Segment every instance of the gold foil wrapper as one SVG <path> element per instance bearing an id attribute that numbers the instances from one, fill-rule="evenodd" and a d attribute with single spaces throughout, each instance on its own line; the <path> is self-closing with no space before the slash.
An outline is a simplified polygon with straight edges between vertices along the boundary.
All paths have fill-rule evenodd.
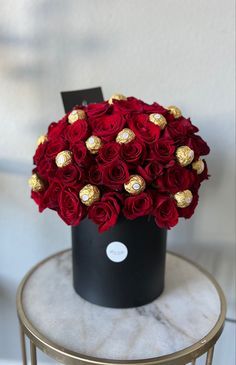
<path id="1" fill-rule="evenodd" d="M 149 115 L 149 121 L 160 127 L 162 129 L 164 129 L 167 124 L 166 118 L 162 115 L 157 113 L 154 113 Z"/>
<path id="2" fill-rule="evenodd" d="M 174 196 L 175 199 L 179 208 L 184 208 L 188 207 L 191 203 L 193 198 L 192 192 L 189 190 L 185 190 L 183 191 L 177 192 Z"/>
<path id="3" fill-rule="evenodd" d="M 116 142 L 120 144 L 127 143 L 131 142 L 135 137 L 135 136 L 134 132 L 130 129 L 128 128 L 124 128 L 123 130 L 119 132 L 116 138 Z"/>
<path id="4" fill-rule="evenodd" d="M 169 110 L 170 114 L 172 114 L 173 115 L 175 119 L 177 119 L 182 116 L 182 112 L 181 111 L 178 107 L 174 106 L 170 106 L 166 108 Z"/>
<path id="5" fill-rule="evenodd" d="M 72 160 L 72 152 L 67 150 L 63 151 L 60 151 L 62 152 L 58 153 L 55 159 L 55 161 L 56 165 L 60 168 L 64 167 L 70 164 Z"/>
<path id="6" fill-rule="evenodd" d="M 146 186 L 145 180 L 139 175 L 131 175 L 131 176 L 128 182 L 124 184 L 124 187 L 127 192 L 133 195 L 136 195 L 144 191 L 144 190 Z"/>
<path id="7" fill-rule="evenodd" d="M 200 159 L 192 163 L 192 167 L 195 171 L 196 169 L 197 174 L 201 174 L 204 170 L 205 166 L 203 161 Z"/>
<path id="8" fill-rule="evenodd" d="M 42 191 L 44 188 L 44 184 L 43 182 L 35 172 L 31 177 L 30 179 L 29 177 L 28 183 L 30 187 L 33 190 L 31 191 L 37 192 Z"/>
<path id="9" fill-rule="evenodd" d="M 39 145 L 44 143 L 48 140 L 47 135 L 43 135 L 39 137 L 37 141 L 37 146 L 39 146 Z"/>
<path id="10" fill-rule="evenodd" d="M 102 145 L 101 139 L 99 137 L 95 136 L 90 136 L 86 141 L 85 143 L 87 148 L 92 154 L 96 154 L 98 152 Z"/>
<path id="11" fill-rule="evenodd" d="M 127 97 L 121 94 L 114 94 L 109 98 L 108 102 L 110 105 L 113 104 L 113 100 L 127 100 Z"/>
<path id="12" fill-rule="evenodd" d="M 192 163 L 192 162 L 194 158 L 194 152 L 190 147 L 186 146 L 180 146 L 182 147 L 178 147 L 176 151 L 176 157 L 179 163 L 182 167 L 184 167 Z"/>
<path id="13" fill-rule="evenodd" d="M 87 206 L 91 206 L 94 202 L 98 201 L 100 197 L 100 193 L 99 189 L 95 186 L 90 184 L 88 184 L 85 186 L 80 190 L 79 195 L 81 202 Z"/>
<path id="14" fill-rule="evenodd" d="M 72 124 L 78 120 L 81 120 L 86 119 L 86 114 L 84 110 L 80 109 L 76 109 L 74 110 L 69 114 L 68 118 L 68 122 L 71 124 Z"/>

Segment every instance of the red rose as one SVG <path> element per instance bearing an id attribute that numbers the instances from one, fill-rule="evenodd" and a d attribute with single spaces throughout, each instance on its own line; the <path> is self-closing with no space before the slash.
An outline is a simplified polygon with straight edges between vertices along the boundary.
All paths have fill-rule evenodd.
<path id="1" fill-rule="evenodd" d="M 102 163 L 107 164 L 112 162 L 118 158 L 119 154 L 120 146 L 118 143 L 114 142 L 110 142 L 103 145 L 99 150 L 98 158 Z"/>
<path id="2" fill-rule="evenodd" d="M 175 148 L 173 140 L 162 138 L 152 145 L 152 150 L 150 154 L 151 158 L 152 159 L 156 160 L 165 164 L 174 159 L 174 156 Z"/>
<path id="3" fill-rule="evenodd" d="M 36 192 L 32 190 L 31 191 L 31 197 L 35 202 L 38 206 L 39 212 L 41 212 L 48 207 L 47 206 L 47 205 L 44 200 L 44 191 Z"/>
<path id="4" fill-rule="evenodd" d="M 101 169 L 99 165 L 92 165 L 89 169 L 87 178 L 88 182 L 88 183 L 96 185 L 100 185 L 102 182 L 102 174 Z"/>
<path id="5" fill-rule="evenodd" d="M 183 117 L 181 117 L 177 119 L 179 120 L 173 119 L 172 121 L 168 121 L 166 128 L 164 130 L 163 135 L 165 138 L 174 139 L 174 141 L 181 145 L 182 145 L 185 138 L 190 135 L 194 133 L 198 132 L 198 128 L 193 125 L 192 124 L 190 120 L 191 119 L 186 119 Z M 171 116 L 170 114 L 169 119 Z"/>
<path id="6" fill-rule="evenodd" d="M 60 182 L 52 181 L 49 186 L 44 195 L 43 201 L 47 208 L 54 209 L 52 210 L 57 210 L 59 207 L 59 195 L 62 189 L 62 184 L 61 186 Z"/>
<path id="7" fill-rule="evenodd" d="M 184 208 L 178 208 L 179 216 L 179 217 L 183 217 L 187 219 L 191 217 L 193 214 L 197 205 L 198 205 L 199 196 L 197 192 L 192 190 L 193 198 L 191 203 L 188 207 Z"/>
<path id="8" fill-rule="evenodd" d="M 202 173 L 198 175 L 197 176 L 200 183 L 205 180 L 208 180 L 209 178 L 208 172 L 208 168 L 207 164 L 205 160 L 203 160 L 204 165 L 204 169 Z"/>
<path id="9" fill-rule="evenodd" d="M 78 194 L 76 190 L 69 188 L 65 188 L 63 189 L 62 189 L 59 195 L 59 207 L 58 212 L 59 216 L 63 219 L 66 224 L 74 226 L 78 225 L 83 218 L 84 218 L 85 212 L 85 207 L 80 201 L 78 197 Z"/>
<path id="10" fill-rule="evenodd" d="M 48 132 L 47 134 L 48 140 L 53 140 L 59 138 L 64 139 L 66 134 L 66 131 L 68 126 L 67 117 L 68 119 L 68 114 L 66 114 L 61 120 L 56 123 L 54 122 L 51 123 L 48 128 Z"/>
<path id="11" fill-rule="evenodd" d="M 93 220 L 93 222 L 99 226 L 99 232 L 101 233 L 107 230 L 111 227 L 115 225 L 120 212 L 120 206 L 118 202 L 118 195 L 115 193 L 105 193 L 99 202 L 97 202 L 93 203 L 91 207 L 89 207 L 88 214 L 88 218 L 92 220 Z"/>
<path id="12" fill-rule="evenodd" d="M 80 141 L 85 140 L 88 136 L 88 125 L 86 120 L 79 120 L 70 125 L 69 124 L 67 131 L 67 136 L 71 147 L 72 145 L 72 148 L 74 144 Z"/>
<path id="13" fill-rule="evenodd" d="M 70 164 L 66 166 L 57 170 L 56 175 L 55 177 L 56 181 L 60 182 L 64 185 L 69 187 L 70 186 L 80 186 L 83 182 L 84 177 L 84 173 L 82 169 L 79 167 L 74 166 L 76 165 Z"/>
<path id="14" fill-rule="evenodd" d="M 120 155 L 122 159 L 128 163 L 133 164 L 138 162 L 141 163 L 145 159 L 146 155 L 146 149 L 144 144 L 135 139 L 136 140 L 130 141 L 132 142 L 122 144 L 120 150 Z"/>
<path id="15" fill-rule="evenodd" d="M 195 175 L 193 171 L 187 168 L 179 166 L 180 165 L 175 164 L 174 166 L 167 169 L 166 172 L 155 181 L 155 185 L 159 191 L 167 191 L 172 193 L 173 194 L 177 193 L 178 191 L 182 191 L 191 188 L 192 184 L 196 181 Z"/>
<path id="16" fill-rule="evenodd" d="M 147 183 L 152 183 L 155 179 L 163 174 L 163 166 L 157 161 L 150 161 L 145 167 L 139 166 L 137 167 L 137 171 L 144 179 Z"/>
<path id="17" fill-rule="evenodd" d="M 129 179 L 129 173 L 127 165 L 122 161 L 121 160 L 117 160 L 112 163 L 108 165 L 102 166 L 101 165 L 102 170 L 103 184 L 111 189 L 118 190 L 122 189 L 123 188 L 123 184 Z"/>
<path id="18" fill-rule="evenodd" d="M 186 139 L 185 141 L 185 145 L 189 146 L 194 152 L 195 159 L 198 159 L 200 156 L 209 154 L 210 150 L 209 146 L 207 144 L 200 136 L 196 135 L 192 135 L 192 136 Z"/>
<path id="19" fill-rule="evenodd" d="M 157 227 L 170 229 L 170 228 L 175 226 L 178 222 L 178 211 L 174 199 L 167 195 L 163 194 L 158 194 L 156 200 L 155 205 L 155 209 L 153 213 L 155 217 L 155 221 L 158 226 Z"/>
<path id="20" fill-rule="evenodd" d="M 44 159 L 45 155 L 45 153 L 47 146 L 48 142 L 46 142 L 39 144 L 39 145 L 36 150 L 35 155 L 33 157 L 33 161 L 35 165 L 39 164 L 42 159 Z"/>
<path id="21" fill-rule="evenodd" d="M 93 120 L 97 118 L 101 117 L 105 114 L 108 113 L 109 109 L 111 109 L 110 104 L 108 104 L 105 100 L 104 102 L 98 103 L 92 103 L 87 106 L 87 115 L 90 120 Z"/>
<path id="22" fill-rule="evenodd" d="M 113 100 L 113 102 L 112 107 L 115 112 L 121 112 L 125 115 L 132 113 L 142 112 L 144 102 L 143 102 L 140 100 L 133 97 L 128 97 L 127 100 Z"/>
<path id="23" fill-rule="evenodd" d="M 43 157 L 39 163 L 38 162 L 37 169 L 38 171 L 40 176 L 44 179 L 47 180 L 54 177 L 57 169 L 57 167 L 53 158 L 53 160 L 47 159 L 49 158 Z"/>
<path id="24" fill-rule="evenodd" d="M 163 107 L 157 103 L 155 101 L 154 103 L 150 105 L 145 103 L 142 104 L 142 112 L 150 114 L 157 113 L 161 114 L 165 116 L 168 115 L 168 110 Z"/>
<path id="25" fill-rule="evenodd" d="M 48 141 L 45 152 L 45 157 L 49 159 L 55 159 L 56 155 L 60 152 L 68 149 L 68 143 L 67 143 L 61 138 L 56 138 L 56 139 L 49 141 Z"/>
<path id="26" fill-rule="evenodd" d="M 120 111 L 125 114 L 132 113 L 143 113 L 147 114 L 156 113 L 164 114 L 168 113 L 168 110 L 167 110 L 160 105 L 156 103 L 154 103 L 150 105 L 146 103 L 139 99 L 132 97 L 128 97 L 127 100 L 113 100 L 113 102 L 112 106 L 115 111 Z"/>
<path id="27" fill-rule="evenodd" d="M 151 213 L 153 205 L 153 202 L 151 194 L 147 192 L 143 192 L 139 194 L 134 196 L 131 196 L 125 199 L 123 212 L 125 217 L 128 219 L 132 220 L 138 217 L 147 215 Z"/>
<path id="28" fill-rule="evenodd" d="M 193 170 L 192 171 L 194 175 L 194 181 L 192 186 L 190 190 L 193 191 L 198 191 L 202 182 L 209 179 L 208 170 L 207 164 L 205 160 L 202 160 L 204 164 L 204 169 L 202 173 L 201 174 L 197 174 L 197 171 Z"/>
<path id="29" fill-rule="evenodd" d="M 78 142 L 74 144 L 71 149 L 73 154 L 73 158 L 77 165 L 79 166 L 90 165 L 91 158 L 85 145 L 83 142 Z"/>
<path id="30" fill-rule="evenodd" d="M 38 146 L 38 149 L 37 149 L 35 158 L 38 160 L 37 165 L 37 170 L 38 170 L 41 177 L 47 180 L 50 178 L 53 178 L 56 172 L 57 168 L 55 162 L 56 155 L 60 152 L 66 149 L 67 149 L 68 145 L 65 140 L 61 138 L 57 138 L 57 139 L 46 142 Z"/>
<path id="31" fill-rule="evenodd" d="M 160 133 L 160 128 L 152 123 L 148 120 L 148 116 L 144 114 L 140 114 L 138 115 L 134 115 L 127 121 L 130 129 L 133 131 L 138 139 L 148 144 L 152 143 L 158 140 Z"/>
<path id="32" fill-rule="evenodd" d="M 125 122 L 123 115 L 119 113 L 114 113 L 116 114 L 107 114 L 101 117 L 94 120 L 91 120 L 90 123 L 92 130 L 92 134 L 102 138 L 102 140 L 108 142 L 113 141 L 119 132 L 123 129 Z"/>

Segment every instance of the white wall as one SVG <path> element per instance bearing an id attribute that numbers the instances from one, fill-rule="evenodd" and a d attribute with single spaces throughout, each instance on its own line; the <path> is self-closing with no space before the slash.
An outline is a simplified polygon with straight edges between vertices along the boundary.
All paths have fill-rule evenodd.
<path id="1" fill-rule="evenodd" d="M 205 256 L 211 259 L 220 266 L 219 281 L 224 275 L 224 263 L 232 257 L 235 238 L 234 222 L 235 218 L 234 203 L 235 190 L 234 177 L 234 90 L 233 86 L 234 70 L 234 22 L 233 15 L 235 3 L 231 0 L 152 0 L 146 1 L 136 0 L 95 0 L 91 1 L 81 0 L 64 1 L 60 0 L 0 0 L 0 200 L 1 204 L 0 219 L 0 305 L 0 357 L 17 357 L 19 353 L 15 310 L 15 290 L 23 274 L 35 263 L 51 253 L 70 245 L 70 230 L 50 210 L 39 216 L 35 205 L 29 198 L 27 179 L 30 174 L 33 154 L 37 137 L 46 130 L 48 123 L 62 115 L 63 109 L 59 94 L 61 90 L 81 89 L 102 85 L 106 99 L 116 91 L 136 96 L 148 102 L 157 101 L 164 105 L 175 104 L 200 127 L 200 133 L 208 142 L 212 150 L 207 160 L 212 178 L 201 188 L 200 205 L 191 221 L 184 221 L 169 233 L 169 246 L 193 258 Z M 232 287 L 232 281 L 227 281 L 226 290 Z M 228 300 L 233 303 L 231 296 Z"/>

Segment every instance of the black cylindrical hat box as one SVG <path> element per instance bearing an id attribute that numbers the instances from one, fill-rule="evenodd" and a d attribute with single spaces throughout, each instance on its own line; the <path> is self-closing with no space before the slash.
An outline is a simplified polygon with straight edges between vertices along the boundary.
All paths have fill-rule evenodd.
<path id="1" fill-rule="evenodd" d="M 78 226 L 72 227 L 73 281 L 75 291 L 83 298 L 98 305 L 116 308 L 122 308 L 135 307 L 147 304 L 157 298 L 162 292 L 164 287 L 166 245 L 166 239 L 167 233 L 166 229 L 158 228 L 152 217 L 143 217 L 132 220 L 127 220 L 121 216 L 115 226 L 103 233 L 98 233 L 98 227 L 91 220 L 87 219 L 83 220 Z"/>

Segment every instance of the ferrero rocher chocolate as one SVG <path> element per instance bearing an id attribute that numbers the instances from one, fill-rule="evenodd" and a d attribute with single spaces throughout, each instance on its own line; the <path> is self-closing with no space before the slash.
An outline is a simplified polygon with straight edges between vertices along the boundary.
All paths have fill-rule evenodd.
<path id="1" fill-rule="evenodd" d="M 182 147 L 178 147 L 176 151 L 176 157 L 179 163 L 182 167 L 189 165 L 193 161 L 194 157 L 194 152 L 190 147 L 186 146 L 180 146 Z"/>
<path id="2" fill-rule="evenodd" d="M 116 138 L 116 142 L 121 143 L 119 144 L 128 143 L 131 141 L 135 138 L 135 134 L 134 133 L 131 129 L 127 128 L 124 128 L 123 130 L 119 132 Z"/>
<path id="3" fill-rule="evenodd" d="M 87 149 L 93 154 L 96 154 L 100 148 L 102 144 L 101 139 L 99 137 L 95 136 L 90 136 L 86 141 L 86 143 L 85 141 Z"/>
<path id="4" fill-rule="evenodd" d="M 177 192 L 174 196 L 175 199 L 179 208 L 184 208 L 188 207 L 191 203 L 193 198 L 193 196 L 190 190 L 185 190 L 183 191 Z"/>
<path id="5" fill-rule="evenodd" d="M 44 143 L 48 140 L 47 135 L 43 135 L 39 137 L 37 141 L 37 146 L 39 146 L 39 145 Z"/>
<path id="6" fill-rule="evenodd" d="M 127 97 L 121 94 L 115 94 L 111 96 L 108 101 L 109 104 L 113 104 L 113 100 L 127 100 Z"/>
<path id="7" fill-rule="evenodd" d="M 80 109 L 76 109 L 74 110 L 69 114 L 68 118 L 68 122 L 71 124 L 72 124 L 78 120 L 86 119 L 86 114 L 84 110 Z"/>
<path id="8" fill-rule="evenodd" d="M 72 160 L 72 155 L 71 151 L 65 150 L 59 153 L 58 153 L 55 159 L 55 161 L 56 165 L 60 168 L 64 167 L 70 164 Z"/>
<path id="9" fill-rule="evenodd" d="M 149 115 L 149 121 L 160 127 L 162 129 L 164 129 L 167 124 L 166 118 L 162 115 L 157 113 L 154 113 Z"/>
<path id="10" fill-rule="evenodd" d="M 124 184 L 124 187 L 127 192 L 133 195 L 136 195 L 140 193 L 145 190 L 146 185 L 145 180 L 139 175 L 131 175 L 131 176 L 128 182 Z"/>
<path id="11" fill-rule="evenodd" d="M 177 119 L 182 116 L 182 112 L 181 111 L 178 107 L 174 106 L 170 106 L 166 108 L 169 110 L 170 114 L 172 114 L 173 115 L 175 119 Z"/>
<path id="12" fill-rule="evenodd" d="M 44 185 L 43 182 L 35 172 L 28 181 L 29 186 L 31 187 L 32 191 L 37 192 L 38 192 L 44 189 Z"/>
<path id="13" fill-rule="evenodd" d="M 196 169 L 197 174 L 201 174 L 204 170 L 205 166 L 204 167 L 204 162 L 200 159 L 192 163 L 192 167 L 195 171 Z"/>
<path id="14" fill-rule="evenodd" d="M 87 206 L 89 206 L 93 204 L 94 202 L 98 201 L 100 197 L 100 193 L 99 189 L 95 186 L 90 184 L 87 184 L 80 190 L 79 195 L 81 202 Z"/>

